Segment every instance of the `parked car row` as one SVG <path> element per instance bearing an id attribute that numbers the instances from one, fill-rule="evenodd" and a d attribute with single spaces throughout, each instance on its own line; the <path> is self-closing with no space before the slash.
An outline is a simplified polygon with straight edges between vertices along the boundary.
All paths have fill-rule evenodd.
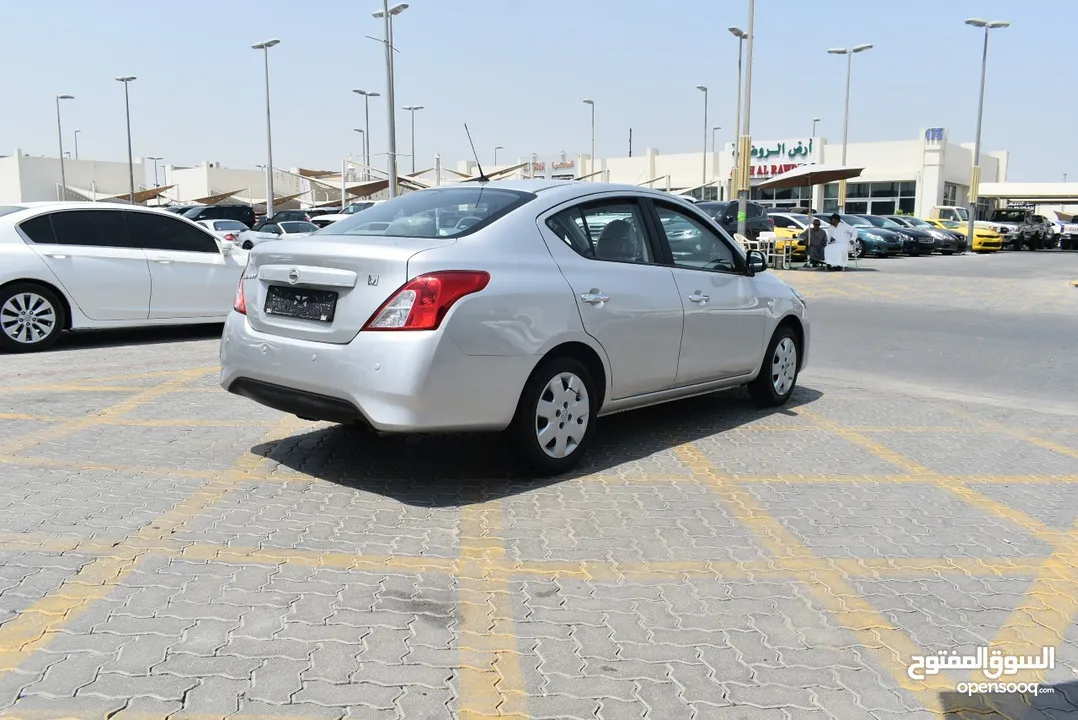
<path id="1" fill-rule="evenodd" d="M 884 216 L 841 214 L 842 221 L 856 229 L 858 235 L 854 250 L 857 258 L 871 255 L 884 256 L 903 254 L 914 256 L 931 254 L 935 252 L 946 255 L 965 252 L 969 246 L 964 234 L 957 230 L 908 216 Z M 795 259 L 804 259 L 807 255 L 807 245 L 800 236 L 810 225 L 810 215 L 798 213 L 772 212 L 769 217 L 773 221 L 780 250 L 787 243 L 793 243 L 792 252 Z M 976 252 L 993 250 L 981 239 L 977 239 L 974 248 Z M 817 215 L 822 224 L 828 224 L 830 213 Z"/>

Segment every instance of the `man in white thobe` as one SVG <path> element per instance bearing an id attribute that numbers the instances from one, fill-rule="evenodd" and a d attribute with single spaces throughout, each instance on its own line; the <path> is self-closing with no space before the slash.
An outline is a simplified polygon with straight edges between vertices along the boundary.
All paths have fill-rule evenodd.
<path id="1" fill-rule="evenodd" d="M 835 213 L 830 216 L 830 224 L 827 229 L 828 235 L 828 243 L 824 250 L 824 262 L 828 269 L 844 269 L 848 262 L 849 255 L 854 252 L 854 244 L 857 237 L 857 230 L 843 221 L 839 214 Z"/>

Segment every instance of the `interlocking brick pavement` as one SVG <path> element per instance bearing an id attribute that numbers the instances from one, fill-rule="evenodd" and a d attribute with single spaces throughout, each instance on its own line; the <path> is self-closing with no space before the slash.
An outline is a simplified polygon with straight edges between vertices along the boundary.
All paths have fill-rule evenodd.
<path id="1" fill-rule="evenodd" d="M 215 388 L 213 337 L 180 335 L 167 344 L 91 345 L 30 357 L 4 357 L 0 388 L 0 717 L 558 718 L 895 718 L 1000 716 L 1058 718 L 1078 716 L 1078 526 L 1078 443 L 1059 419 L 1038 412 L 951 402 L 807 379 L 788 407 L 770 413 L 756 409 L 740 391 L 604 419 L 596 449 L 576 474 L 542 482 L 521 475 L 496 437 L 378 438 L 331 425 L 286 418 Z M 910 656 L 990 645 L 1027 655 L 1055 646 L 1058 666 L 1041 678 L 1057 691 L 1035 697 L 958 695 L 955 686 L 972 678 L 948 672 L 918 683 L 905 674 Z"/>

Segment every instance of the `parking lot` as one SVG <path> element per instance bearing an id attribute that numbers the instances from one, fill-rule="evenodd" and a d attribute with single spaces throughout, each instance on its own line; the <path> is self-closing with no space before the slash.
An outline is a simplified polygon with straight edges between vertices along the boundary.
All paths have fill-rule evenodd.
<path id="1" fill-rule="evenodd" d="M 595 449 L 574 474 L 541 482 L 521 476 L 495 436 L 384 438 L 280 415 L 218 388 L 216 328 L 67 337 L 52 353 L 0 357 L 0 718 L 281 716 L 292 718 L 689 718 L 1074 718 L 1078 709 L 1078 331 L 1078 255 L 1044 252 L 863 261 L 848 273 L 789 271 L 782 276 L 806 295 L 814 323 L 810 365 L 788 407 L 759 411 L 741 390 L 604 419 Z M 907 675 L 912 655 L 974 654 L 980 645 L 1028 656 L 1054 647 L 1055 668 L 1023 671 L 1008 681 L 1043 683 L 1038 694 L 959 694 L 972 672 L 945 671 L 918 681 Z"/>

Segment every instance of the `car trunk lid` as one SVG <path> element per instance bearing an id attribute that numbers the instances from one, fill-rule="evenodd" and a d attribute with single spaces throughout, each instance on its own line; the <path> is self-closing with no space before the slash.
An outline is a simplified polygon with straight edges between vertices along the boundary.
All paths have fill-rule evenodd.
<path id="1" fill-rule="evenodd" d="M 252 253 L 243 280 L 248 319 L 254 330 L 270 334 L 322 342 L 343 344 L 351 341 L 377 309 L 408 281 L 408 260 L 421 251 L 452 244 L 452 240 L 433 238 L 316 235 L 293 241 L 287 239 L 257 247 Z"/>

